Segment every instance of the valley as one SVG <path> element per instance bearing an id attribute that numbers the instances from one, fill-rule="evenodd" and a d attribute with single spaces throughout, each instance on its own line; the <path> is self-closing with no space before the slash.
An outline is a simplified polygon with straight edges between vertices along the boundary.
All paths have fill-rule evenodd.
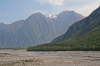
<path id="1" fill-rule="evenodd" d="M 100 0 L 0 0 L 0 66 L 100 66 Z"/>

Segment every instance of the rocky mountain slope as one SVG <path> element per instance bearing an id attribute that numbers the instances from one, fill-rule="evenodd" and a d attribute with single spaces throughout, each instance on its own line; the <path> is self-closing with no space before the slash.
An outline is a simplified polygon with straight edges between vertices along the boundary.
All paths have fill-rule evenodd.
<path id="1" fill-rule="evenodd" d="M 75 22 L 80 20 L 84 18 L 85 17 L 73 11 L 64 11 L 59 14 L 57 14 L 55 18 L 51 18 L 51 19 L 54 24 L 54 26 L 56 30 L 58 35 L 57 36 L 64 34 L 67 30 L 69 26 Z"/>
<path id="2" fill-rule="evenodd" d="M 42 15 L 42 14 L 38 12 L 33 14 L 30 16 L 25 20 L 20 20 L 15 22 L 11 24 L 5 25 L 7 24 L 0 24 L 0 47 L 21 47 L 34 46 L 40 44 L 49 42 L 54 38 L 59 35 L 64 33 L 67 29 L 66 26 L 68 27 L 69 25 L 74 22 L 74 20 L 76 21 L 82 19 L 83 17 L 83 16 L 78 14 L 74 12 L 69 13 L 71 12 L 69 11 L 70 12 L 66 14 L 66 12 L 63 12 L 58 15 L 57 14 L 57 19 L 55 18 L 49 18 L 44 15 Z M 70 20 L 66 20 L 70 18 L 71 18 Z M 70 21 L 70 24 L 67 24 L 69 23 Z M 68 15 L 69 14 L 71 15 Z"/>
<path id="3" fill-rule="evenodd" d="M 100 6 L 95 10 L 87 17 L 81 20 L 76 22 L 71 25 L 66 33 L 60 36 L 55 39 L 50 43 L 40 45 L 33 47 L 29 47 L 28 49 L 29 51 L 34 50 L 39 51 L 41 50 L 46 51 L 50 51 L 48 50 L 53 51 L 62 51 L 71 50 L 75 50 L 73 51 L 78 50 L 79 52 L 79 50 L 83 51 L 81 50 L 86 51 L 92 51 L 97 50 L 95 51 L 100 51 Z"/>
<path id="4" fill-rule="evenodd" d="M 66 40 L 66 39 L 72 39 L 72 38 L 76 38 L 76 37 L 80 36 L 94 29 L 94 28 L 98 27 L 100 25 L 99 23 L 99 20 L 100 20 L 100 7 L 95 10 L 90 15 L 82 20 L 78 21 L 74 23 L 69 28 L 68 31 L 64 34 L 63 35 L 58 37 L 58 39 L 60 39 L 60 40 L 55 39 L 54 41 L 56 41 L 56 40 L 58 41 Z M 62 37 L 60 38 L 60 37 Z M 62 38 L 62 39 L 61 38 Z"/>
<path id="5" fill-rule="evenodd" d="M 55 36 L 55 33 L 52 22 L 50 20 L 40 13 L 36 13 L 32 15 L 25 20 L 20 20 L 13 23 L 8 26 L 4 30 L 0 31 L 0 45 L 3 47 L 25 47 L 33 45 L 35 45 L 51 41 Z"/>

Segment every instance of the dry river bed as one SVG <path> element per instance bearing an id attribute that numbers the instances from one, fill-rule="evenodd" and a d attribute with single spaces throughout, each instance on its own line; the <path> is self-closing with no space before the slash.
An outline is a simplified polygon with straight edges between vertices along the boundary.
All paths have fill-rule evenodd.
<path id="1" fill-rule="evenodd" d="M 54 52 L 56 51 L 52 52 L 54 51 L 46 52 L 29 52 L 25 50 L 13 50 L 7 49 L 9 50 L 0 50 L 0 66 L 100 66 L 100 51 L 60 51 Z"/>

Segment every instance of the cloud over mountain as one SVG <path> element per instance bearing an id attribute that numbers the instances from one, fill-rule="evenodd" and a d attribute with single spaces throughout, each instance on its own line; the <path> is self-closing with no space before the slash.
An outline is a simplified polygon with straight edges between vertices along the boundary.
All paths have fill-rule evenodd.
<path id="1" fill-rule="evenodd" d="M 38 0 L 41 4 L 50 3 L 48 4 L 59 6 L 63 5 L 64 0 Z"/>

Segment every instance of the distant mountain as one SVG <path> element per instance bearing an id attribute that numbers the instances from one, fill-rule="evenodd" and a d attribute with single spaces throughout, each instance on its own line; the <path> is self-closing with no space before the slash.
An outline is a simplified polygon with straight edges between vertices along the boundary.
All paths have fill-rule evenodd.
<path id="1" fill-rule="evenodd" d="M 0 30 L 1 30 L 7 27 L 7 25 L 3 23 L 0 23 Z"/>
<path id="2" fill-rule="evenodd" d="M 51 21 L 43 15 L 40 13 L 36 13 L 32 15 L 25 20 L 20 20 L 15 22 L 11 24 L 5 29 L 0 32 L 0 45 L 3 47 L 25 47 L 33 45 L 35 45 L 51 41 L 55 36 L 55 32 Z"/>
<path id="3" fill-rule="evenodd" d="M 57 36 L 58 36 L 64 33 L 67 29 L 70 24 L 74 22 L 83 18 L 84 18 L 83 16 L 73 11 L 65 11 L 61 13 L 56 15 L 56 14 L 53 13 L 51 14 L 47 17 L 38 12 L 33 14 L 30 16 L 25 20 L 20 20 L 16 21 L 11 24 L 5 25 L 7 24 L 0 23 L 0 47 L 21 47 L 34 46 L 40 44 L 49 42 Z"/>
<path id="4" fill-rule="evenodd" d="M 61 12 L 61 13 L 56 15 L 56 16 L 54 14 L 53 17 L 55 16 L 56 18 L 49 18 L 52 20 L 52 21 L 56 30 L 58 35 L 57 36 L 64 34 L 67 30 L 68 28 L 71 24 L 84 18 L 85 17 L 73 11 L 65 11 Z"/>
<path id="5" fill-rule="evenodd" d="M 76 22 L 71 25 L 66 33 L 56 38 L 50 43 L 48 43 L 36 46 L 30 47 L 27 48 L 28 51 L 34 51 L 32 50 L 39 51 L 67 51 L 65 50 L 69 51 L 73 50 L 74 51 L 100 51 L 100 6 L 95 10 L 87 17 L 81 20 Z"/>

